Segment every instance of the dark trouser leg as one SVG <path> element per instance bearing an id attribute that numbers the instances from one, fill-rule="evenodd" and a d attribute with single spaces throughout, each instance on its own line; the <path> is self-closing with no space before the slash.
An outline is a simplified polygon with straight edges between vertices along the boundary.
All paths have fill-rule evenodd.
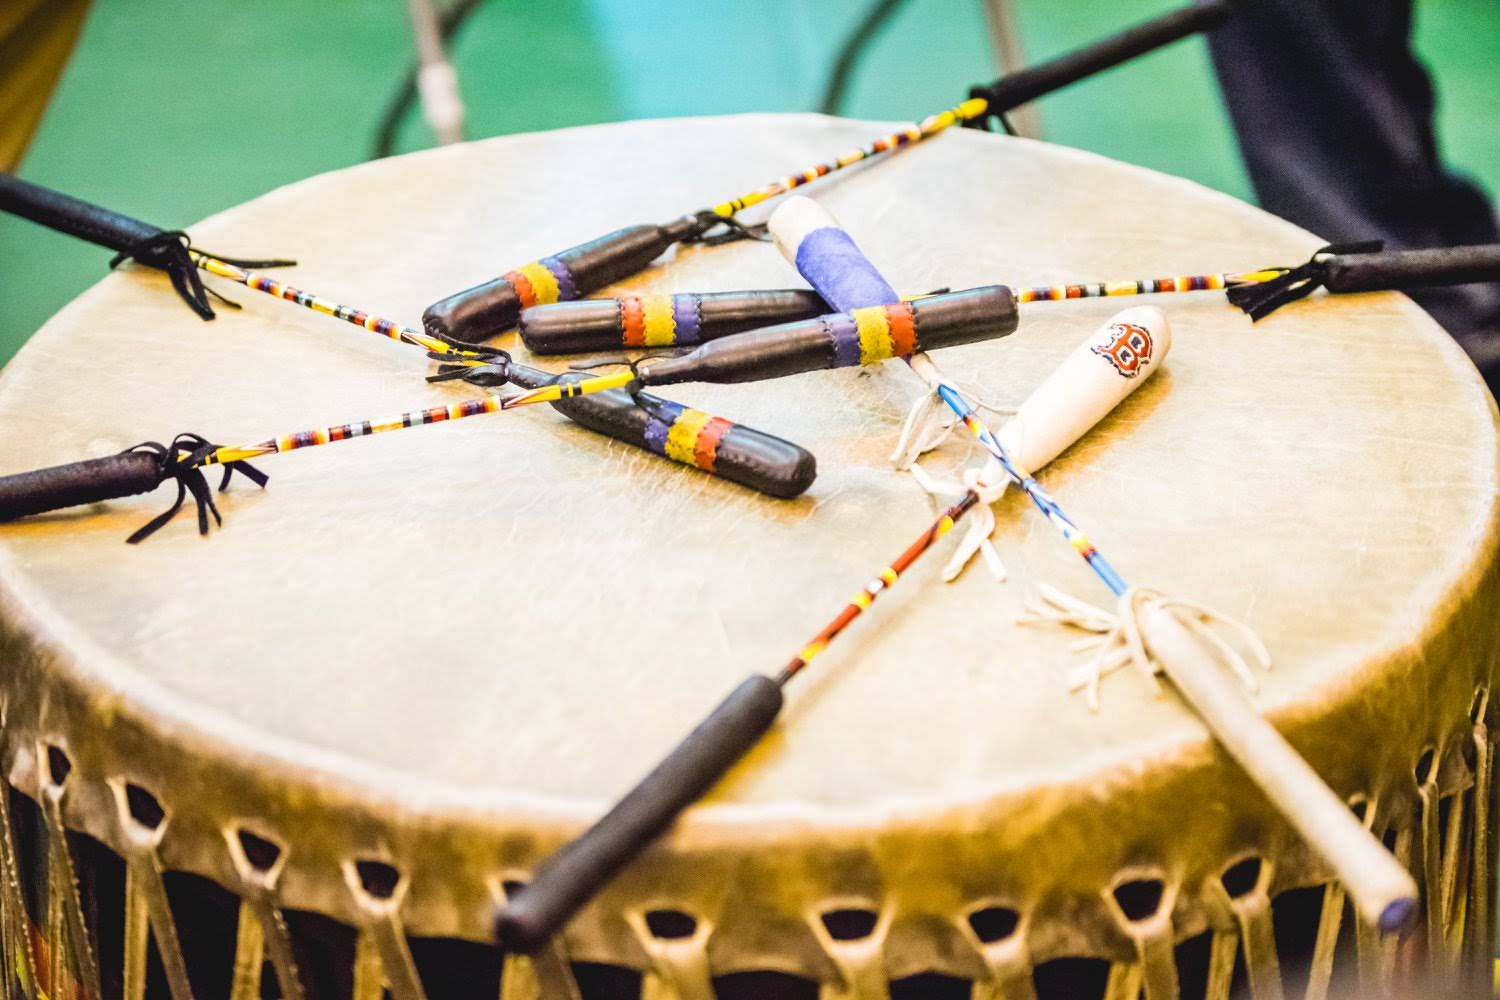
<path id="1" fill-rule="evenodd" d="M 1251 0 L 1210 40 L 1213 60 L 1256 194 L 1264 208 L 1332 241 L 1383 238 L 1392 249 L 1500 242 L 1494 209 L 1475 184 L 1442 168 L 1433 133 L 1433 94 L 1429 78 L 1410 50 L 1411 0 Z M 1500 391 L 1500 284 L 1419 291 L 1413 295 L 1473 355 L 1494 391 Z"/>

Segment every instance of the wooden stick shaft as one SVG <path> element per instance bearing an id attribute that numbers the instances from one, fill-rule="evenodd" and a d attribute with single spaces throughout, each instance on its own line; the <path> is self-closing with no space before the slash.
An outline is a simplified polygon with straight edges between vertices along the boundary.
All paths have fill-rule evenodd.
<path id="1" fill-rule="evenodd" d="M 1411 875 L 1361 824 L 1347 804 L 1339 798 L 1276 729 L 1260 715 L 1236 682 L 1169 611 L 1155 607 L 1141 616 L 1142 633 L 1151 654 L 1218 741 L 1275 804 L 1284 817 L 1333 869 L 1365 921 L 1389 934 L 1404 929 L 1414 916 L 1418 889 Z"/>

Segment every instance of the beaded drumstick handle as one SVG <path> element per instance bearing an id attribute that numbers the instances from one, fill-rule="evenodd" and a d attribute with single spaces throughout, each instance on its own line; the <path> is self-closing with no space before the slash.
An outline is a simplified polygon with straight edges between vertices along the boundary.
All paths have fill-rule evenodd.
<path id="1" fill-rule="evenodd" d="M 506 401 L 505 409 L 633 385 L 658 386 L 689 382 L 729 383 L 770 379 L 816 370 L 870 364 L 923 351 L 1007 336 L 1017 328 L 1017 314 L 1010 290 L 1002 285 L 974 289 L 837 313 L 712 340 L 681 356 L 647 359 L 624 372 L 538 389 Z"/>
<path id="2" fill-rule="evenodd" d="M 648 358 L 626 371 L 541 389 L 507 400 L 506 409 L 633 385 L 656 386 L 695 381 L 723 383 L 769 379 L 813 370 L 878 363 L 882 360 L 1009 335 L 1018 326 L 1016 303 L 1223 289 L 1276 278 L 1282 271 L 1266 270 L 1241 274 L 1214 274 L 1013 289 L 1002 285 L 931 295 L 889 305 L 865 307 L 743 332 L 723 332 L 694 323 L 692 337 L 707 341 L 688 353 L 665 358 Z M 579 323 L 564 332 L 563 323 L 550 323 L 551 335 L 574 347 L 590 337 L 609 336 L 603 312 L 611 303 L 577 302 L 529 310 L 523 316 L 523 337 L 528 314 L 554 308 L 579 312 Z M 759 293 L 723 293 L 738 302 L 756 302 L 755 315 L 766 320 L 780 308 L 790 313 L 806 307 L 793 290 Z M 648 308 L 662 317 L 656 343 L 673 342 L 669 313 L 682 300 L 711 297 L 678 295 Z M 773 297 L 761 301 L 747 298 L 757 294 Z"/>
<path id="3" fill-rule="evenodd" d="M 623 866 L 669 825 L 675 816 L 703 794 L 753 746 L 774 720 L 782 704 L 782 689 L 969 511 L 977 509 L 985 499 L 971 489 L 871 580 L 829 624 L 798 650 L 775 678 L 756 675 L 747 680 L 607 815 L 539 867 L 529 885 L 511 896 L 508 906 L 497 916 L 497 931 L 504 948 L 531 952 L 540 947 Z M 1022 446 L 1041 463 L 1051 458 L 1146 379 L 1122 377 L 1105 363 L 1111 377 L 1104 380 L 1084 378 L 1083 398 L 1074 397 L 1080 411 L 1089 411 L 1081 421 L 1070 414 L 1061 421 L 1034 412 L 1033 402 L 1056 397 L 1053 380 L 1077 369 L 1078 355 L 1100 362 L 1088 349 L 1098 336 L 1086 341 L 1028 401 L 1002 434 L 1014 431 Z M 1169 346 L 1169 337 L 1162 336 L 1155 360 L 1159 361 Z M 1147 378 L 1159 365 L 1144 369 Z"/>
<path id="4" fill-rule="evenodd" d="M 1189 35 L 1216 27 L 1229 15 L 1230 5 L 1222 0 L 1214 0 L 1180 9 L 1068 54 L 975 89 L 969 100 L 832 159 L 787 175 L 761 187 L 687 215 L 664 226 L 644 225 L 629 227 L 531 263 L 434 303 L 423 314 L 424 329 L 434 336 L 472 342 L 482 340 L 515 326 L 522 310 L 531 306 L 575 299 L 640 271 L 678 241 L 702 240 L 715 227 L 728 227 L 723 239 L 732 239 L 749 231 L 734 220 L 735 213 L 870 158 L 931 138 L 952 126 L 998 116 L 1047 93 Z"/>
<path id="5" fill-rule="evenodd" d="M 1300 267 L 1276 267 L 1241 273 L 1213 273 L 1117 281 L 1010 287 L 1016 304 L 1110 297 L 1225 290 L 1229 300 L 1257 321 L 1288 302 L 1307 296 L 1320 287 L 1339 294 L 1500 281 L 1500 245 L 1380 252 L 1378 242 L 1327 245 Z M 749 330 L 812 318 L 833 311 L 811 290 L 788 289 L 660 295 L 626 295 L 608 299 L 561 302 L 527 308 L 520 317 L 518 332 L 528 348 L 538 354 L 568 354 L 627 349 L 690 347 Z"/>
<path id="6" fill-rule="evenodd" d="M 1354 815 L 1202 649 L 1198 642 L 1168 610 L 1156 605 L 1140 622 L 1141 638 L 1161 668 L 1220 743 L 1277 806 L 1287 820 L 1338 875 L 1366 921 L 1387 933 L 1406 929 L 1417 914 L 1417 889 L 1410 875 Z M 894 292 L 827 211 L 810 199 L 796 199 L 783 205 L 771 219 L 771 231 L 781 251 L 830 304 L 846 308 L 860 301 L 898 301 Z M 1136 593 L 1057 504 L 1024 469 L 1019 467 L 960 392 L 943 378 L 926 357 L 907 359 L 1008 475 L 1123 603 Z"/>
<path id="7" fill-rule="evenodd" d="M 208 531 L 208 515 L 220 519 L 200 470 L 213 464 L 227 467 L 222 490 L 233 472 L 240 472 L 263 486 L 267 477 L 246 463 L 250 459 L 393 431 L 497 412 L 502 408 L 502 397 L 493 394 L 459 403 L 410 411 L 389 418 L 354 422 L 308 430 L 235 447 L 217 446 L 196 435 L 182 435 L 170 446 L 149 443 L 119 455 L 0 477 L 0 521 L 147 492 L 173 477 L 179 481 L 179 496 L 169 511 L 129 538 L 132 543 L 143 540 L 175 516 L 190 491 L 198 505 L 200 533 Z M 692 408 L 648 395 L 617 392 L 559 402 L 555 408 L 589 429 L 775 497 L 788 499 L 804 493 L 816 476 L 815 456 L 795 444 Z M 556 376 L 503 360 L 489 367 L 503 370 L 503 379 L 531 389 L 552 382 Z M 582 377 L 573 372 L 562 378 Z"/>
<path id="8" fill-rule="evenodd" d="M 784 289 L 729 292 L 632 295 L 538 305 L 522 311 L 517 331 L 529 350 L 539 354 L 570 354 L 631 349 L 689 347 L 750 330 L 813 318 L 834 311 L 811 290 Z M 1203 274 L 1131 280 L 1039 286 L 1008 286 L 1016 304 L 1083 299 L 1218 290 L 1275 279 L 1287 269 L 1270 269 L 1256 272 Z M 937 294 L 910 297 L 919 301 Z"/>
<path id="9" fill-rule="evenodd" d="M 563 386 L 548 386 L 506 401 L 506 409 L 633 385 L 656 386 L 696 381 L 717 383 L 764 380 L 819 369 L 872 364 L 888 359 L 1009 335 L 1018 326 L 1016 303 L 1218 289 L 1274 278 L 1282 272 L 1272 270 L 1237 274 L 1211 274 L 1100 283 L 1014 288 L 998 285 L 921 297 L 911 301 L 865 307 L 760 329 L 712 337 L 691 352 L 671 357 L 646 359 L 625 372 L 593 377 Z M 803 308 L 790 291 L 770 292 L 790 310 Z M 773 310 L 768 302 L 755 311 L 764 318 Z M 569 341 L 576 344 L 580 338 L 575 331 Z M 595 305 L 591 303 L 568 303 L 572 306 Z M 753 293 L 728 293 L 743 297 Z"/>

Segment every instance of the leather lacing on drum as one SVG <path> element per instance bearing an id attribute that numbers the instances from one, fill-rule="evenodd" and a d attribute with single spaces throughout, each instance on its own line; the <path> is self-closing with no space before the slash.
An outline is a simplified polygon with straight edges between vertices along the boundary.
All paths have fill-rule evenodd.
<path id="1" fill-rule="evenodd" d="M 1135 1000 L 1177 996 L 1223 1000 L 1247 986 L 1256 1000 L 1285 995 L 1324 1000 L 1339 966 L 1372 991 L 1398 980 L 1412 956 L 1361 922 L 1348 920 L 1342 887 L 1281 888 L 1270 855 L 1252 849 L 1233 856 L 1221 871 L 1197 885 L 1150 866 L 1123 869 L 1099 898 L 1113 918 L 1124 950 L 1111 959 L 1055 959 L 1034 965 L 1029 949 L 1031 917 L 1022 901 L 981 899 L 951 917 L 953 928 L 972 947 L 976 969 L 971 982 L 938 974 L 891 982 L 886 965 L 887 941 L 903 914 L 894 900 L 832 899 L 807 914 L 807 928 L 830 963 L 822 986 L 785 977 L 770 993 L 759 974 L 714 975 L 707 958 L 716 923 L 666 900 L 626 915 L 646 958 L 642 995 L 657 1000 L 682 1000 L 771 995 L 825 1000 L 941 997 Z M 1350 807 L 1419 875 L 1431 912 L 1421 945 L 1447 983 L 1488 977 L 1492 922 L 1490 820 L 1493 777 L 1488 688 L 1479 687 L 1460 730 L 1432 743 L 1413 759 L 1407 786 L 1382 797 L 1355 796 Z M 105 845 L 67 831 L 68 802 L 92 776 L 81 773 L 62 738 L 37 742 L 34 805 L 6 784 L 0 797 L 0 962 L 9 983 L 99 982 L 98 917 L 79 895 L 91 878 L 74 861 L 83 844 Z M 171 804 L 137 781 L 117 776 L 104 782 L 116 804 L 117 828 L 109 848 L 125 859 L 123 968 L 104 979 L 122 984 L 125 1000 L 139 1000 L 146 992 L 148 959 L 153 949 L 162 964 L 152 973 L 176 1000 L 192 995 L 182 934 L 193 913 L 187 887 L 213 884 L 165 870 L 159 847 L 171 830 Z M 261 994 L 262 967 L 270 964 L 283 997 L 300 1000 L 303 994 L 279 889 L 280 875 L 296 846 L 256 824 L 234 823 L 224 828 L 224 845 L 239 877 L 231 1000 L 253 1000 Z M 432 988 L 434 951 L 409 936 L 400 919 L 410 882 L 391 860 L 375 855 L 348 858 L 343 871 L 360 920 L 352 947 L 353 1000 L 423 1000 Z M 501 1000 L 602 997 L 635 974 L 598 965 L 569 966 L 560 941 L 538 956 L 496 964 Z M 27 912 L 20 895 L 16 832 L 32 822 L 13 814 L 17 803 L 41 825 L 49 891 L 42 951 L 22 932 Z M 1304 912 L 1316 916 L 1310 958 L 1289 964 L 1276 948 L 1282 922 Z M 1190 893 L 1207 905 L 1208 931 L 1178 942 L 1177 904 Z M 490 890 L 497 906 L 524 881 L 524 871 L 497 876 Z M 0 738 L 12 746 L 16 733 L 6 724 Z M 2 757 L 8 768 L 16 755 L 7 746 Z"/>
<path id="2" fill-rule="evenodd" d="M 961 484 L 934 478 L 917 463 L 921 456 L 939 447 L 955 430 L 958 422 L 936 391 L 932 389 L 918 397 L 908 411 L 895 447 L 889 459 L 896 469 L 909 472 L 928 494 L 937 496 L 972 490 L 980 501 L 970 513 L 964 533 L 940 574 L 946 583 L 956 579 L 976 554 L 980 554 L 997 583 L 1006 581 L 1007 573 L 1004 564 L 990 539 L 997 525 L 992 506 L 1003 496 L 1009 484 L 1009 476 L 992 456 L 980 467 L 965 470 Z M 962 396 L 975 408 L 1000 416 L 1014 416 L 1016 409 L 986 401 L 970 389 L 961 389 Z"/>
<path id="3" fill-rule="evenodd" d="M 1166 610 L 1206 644 L 1252 693 L 1260 688 L 1251 663 L 1266 671 L 1271 667 L 1270 653 L 1254 630 L 1223 613 L 1196 602 L 1175 598 L 1147 588 L 1132 588 L 1119 598 L 1114 615 L 1049 585 L 1040 584 L 1037 597 L 1027 603 L 1027 613 L 1018 619 L 1018 625 L 1057 624 L 1092 634 L 1073 646 L 1078 651 L 1094 654 L 1087 664 L 1069 673 L 1069 690 L 1085 690 L 1091 711 L 1100 709 L 1099 688 L 1104 676 L 1130 665 L 1160 694 L 1161 688 L 1155 676 L 1161 671 L 1149 654 L 1141 630 L 1140 619 L 1148 610 Z M 1244 652 L 1224 639 L 1215 628 L 1233 635 L 1244 648 Z"/>

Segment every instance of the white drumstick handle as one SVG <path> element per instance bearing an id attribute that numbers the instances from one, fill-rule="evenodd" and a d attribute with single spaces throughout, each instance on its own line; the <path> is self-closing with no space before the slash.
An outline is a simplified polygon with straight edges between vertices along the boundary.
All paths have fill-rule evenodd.
<path id="1" fill-rule="evenodd" d="M 1148 610 L 1140 619 L 1142 638 L 1162 670 L 1215 737 L 1344 884 L 1363 920 L 1387 934 L 1404 931 L 1416 916 L 1418 889 L 1411 875 L 1357 819 L 1352 811 L 1251 703 L 1234 680 L 1170 612 L 1159 607 Z"/>
<path id="2" fill-rule="evenodd" d="M 1038 471 L 1078 440 L 1161 366 L 1171 347 L 1171 328 L 1164 314 L 1153 306 L 1137 306 L 1118 313 L 1076 348 L 1024 402 L 1014 417 L 1001 428 L 997 435 L 1008 452 L 1028 471 Z"/>

